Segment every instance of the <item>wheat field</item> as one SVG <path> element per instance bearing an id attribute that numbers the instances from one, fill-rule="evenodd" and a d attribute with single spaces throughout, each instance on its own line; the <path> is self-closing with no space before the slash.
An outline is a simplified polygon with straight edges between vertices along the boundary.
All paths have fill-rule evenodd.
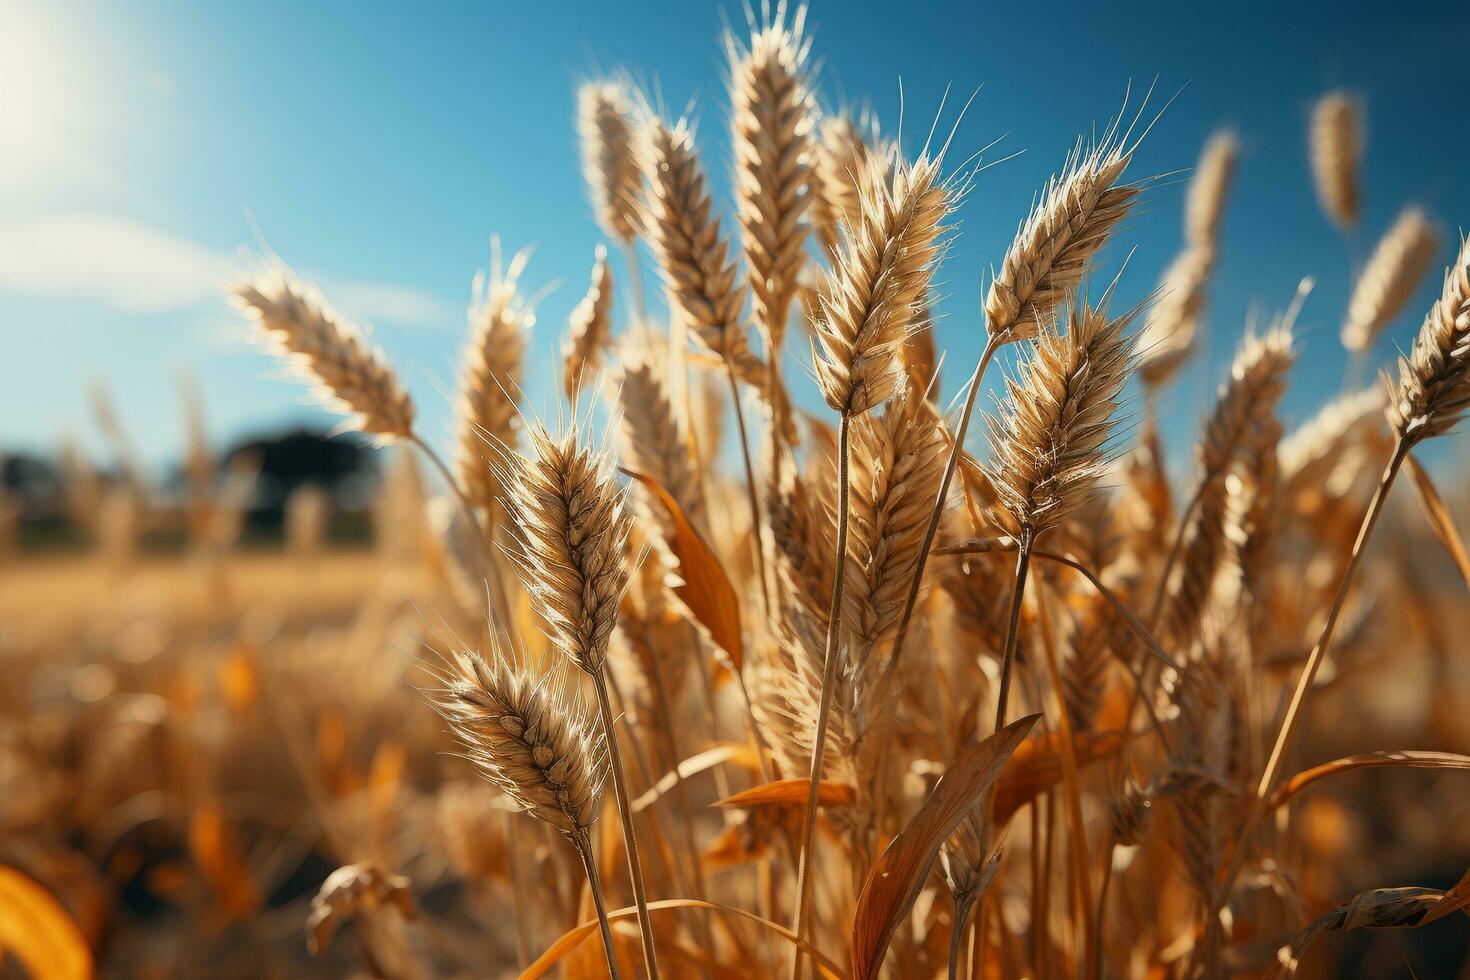
<path id="1" fill-rule="evenodd" d="M 346 505 L 309 486 L 285 499 L 279 537 L 245 534 L 259 467 L 212 451 L 203 399 L 186 386 L 183 488 L 164 488 L 133 458 L 124 405 L 95 402 L 112 459 L 61 452 L 61 499 L 79 548 L 19 547 L 20 507 L 0 501 L 0 975 L 508 977 L 1100 977 L 1470 976 L 1470 725 L 1466 725 L 1470 563 L 1458 526 L 1464 465 L 1423 466 L 1423 446 L 1451 442 L 1470 401 L 1470 248 L 1407 199 L 1400 216 L 1361 257 L 1347 308 L 1324 311 L 1353 360 L 1339 392 L 1293 432 L 1280 419 L 1311 282 L 1284 308 L 1225 334 L 1208 316 L 1241 141 L 1223 127 L 1180 169 L 1181 193 L 1161 196 L 1133 158 L 1168 110 L 1137 94 L 1084 137 L 1012 216 L 968 216 L 965 198 L 988 164 L 939 126 L 920 146 L 863 112 L 823 108 L 804 10 L 779 7 L 726 37 L 727 88 L 708 115 L 729 118 L 731 159 L 703 157 L 695 126 L 618 72 L 582 85 L 575 119 L 588 195 L 604 242 L 589 259 L 585 296 L 560 330 L 559 391 L 525 391 L 536 291 L 527 252 L 499 255 L 477 283 L 456 380 L 453 442 L 426 432 L 397 368 L 310 283 L 273 255 L 228 290 L 241 320 L 383 463 L 360 537 L 338 534 Z M 1323 94 L 1302 137 L 1322 214 L 1352 242 L 1362 233 L 1364 111 L 1350 92 Z M 1159 428 L 1208 329 L 1235 352 L 1187 458 L 1167 459 Z M 977 364 L 944 358 L 931 307 L 941 275 L 982 278 Z M 1184 246 L 1168 268 L 1096 272 L 1141 222 L 1180 221 Z M 1013 242 L 985 271 L 945 266 L 959 221 L 1016 221 Z M 1432 306 L 1410 305 L 1446 250 L 1455 253 Z M 1390 342 L 1405 351 L 1393 371 L 1367 378 L 1369 352 Z"/>

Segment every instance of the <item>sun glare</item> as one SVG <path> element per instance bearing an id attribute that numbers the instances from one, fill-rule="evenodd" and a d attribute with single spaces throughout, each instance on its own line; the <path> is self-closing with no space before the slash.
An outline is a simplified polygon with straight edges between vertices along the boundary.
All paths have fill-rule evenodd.
<path id="1" fill-rule="evenodd" d="M 40 166 L 58 148 L 65 123 L 62 107 L 63 76 L 59 51 L 38 18 L 22 10 L 0 8 L 0 155 L 0 172 L 31 169 Z"/>

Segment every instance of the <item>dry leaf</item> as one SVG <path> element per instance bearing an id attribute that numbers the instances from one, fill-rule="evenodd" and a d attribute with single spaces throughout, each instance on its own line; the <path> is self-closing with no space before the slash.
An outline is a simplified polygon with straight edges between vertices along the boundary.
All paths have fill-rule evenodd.
<path id="1" fill-rule="evenodd" d="M 1268 976 L 1273 979 L 1294 976 L 1307 949 L 1325 932 L 1343 932 L 1364 928 L 1382 929 L 1393 928 L 1418 929 L 1454 912 L 1464 910 L 1470 902 L 1470 870 L 1449 892 L 1419 887 L 1385 888 L 1366 891 L 1315 920 L 1278 950 L 1275 964 Z"/>
<path id="2" fill-rule="evenodd" d="M 91 952 L 79 928 L 51 893 L 24 874 L 9 866 L 0 866 L 0 962 L 13 956 L 33 980 L 66 980 L 91 977 L 94 972 Z"/>
<path id="3" fill-rule="evenodd" d="M 817 963 L 824 977 L 845 980 L 846 975 L 838 965 L 805 940 L 799 938 L 789 929 L 746 910 L 720 904 L 690 899 L 670 899 L 649 902 L 647 907 L 650 912 L 680 909 L 703 909 L 741 917 L 757 924 L 797 946 Z M 535 980 L 546 975 L 552 968 L 586 940 L 599 932 L 599 923 L 594 919 L 582 923 L 565 933 L 519 975 L 519 980 Z M 631 906 L 608 912 L 608 919 L 612 921 L 636 915 L 637 909 Z"/>
<path id="4" fill-rule="evenodd" d="M 1034 713 L 1012 723 L 981 742 L 968 745 L 959 752 L 912 819 L 886 849 L 869 872 L 857 902 L 851 947 L 854 980 L 866 980 L 877 976 L 893 934 L 914 903 L 944 842 L 994 783 L 1005 763 L 1021 744 L 1040 716 Z"/>
<path id="5" fill-rule="evenodd" d="M 367 864 L 355 864 L 341 867 L 328 876 L 312 902 L 311 911 L 306 923 L 308 946 L 313 955 L 321 955 L 342 923 L 355 916 L 391 905 L 407 920 L 415 917 L 409 880 L 402 876 L 385 874 Z"/>
<path id="6" fill-rule="evenodd" d="M 1285 804 L 1312 783 L 1333 774 L 1360 768 L 1397 766 L 1415 768 L 1470 769 L 1470 756 L 1444 752 L 1409 750 L 1385 750 L 1340 758 L 1295 774 L 1272 795 L 1268 808 L 1273 810 Z"/>
<path id="7" fill-rule="evenodd" d="M 1405 459 L 1422 509 L 1430 526 L 1455 563 L 1466 585 L 1470 588 L 1470 555 L 1455 525 L 1451 511 L 1437 490 L 1427 472 L 1422 467 L 1411 453 Z"/>
<path id="8" fill-rule="evenodd" d="M 718 801 L 714 805 L 725 807 L 779 806 L 805 806 L 810 784 L 808 777 L 777 780 L 755 786 Z M 856 798 L 855 788 L 847 784 L 824 781 L 818 786 L 818 804 L 824 806 L 838 806 L 852 804 Z"/>
<path id="9" fill-rule="evenodd" d="M 993 818 L 997 826 L 1004 826 L 1011 816 L 1037 796 L 1058 783 L 1061 778 L 1060 736 L 1056 733 L 1047 733 L 1030 737 L 1019 747 L 1006 763 L 996 783 Z M 1121 731 L 1078 733 L 1073 737 L 1073 751 L 1079 768 L 1117 753 L 1126 741 Z"/>
<path id="10" fill-rule="evenodd" d="M 743 659 L 743 648 L 738 597 L 717 556 L 686 518 L 677 502 L 655 479 L 623 468 L 623 473 L 647 488 L 664 505 L 674 527 L 674 539 L 668 544 L 679 564 L 678 578 L 672 589 L 709 633 L 712 639 L 729 657 L 731 670 L 739 673 Z"/>
<path id="11" fill-rule="evenodd" d="M 666 773 L 648 790 L 633 801 L 632 810 L 639 813 L 674 788 L 680 778 L 687 780 L 696 775 L 723 763 L 731 762 L 753 772 L 759 769 L 756 753 L 748 744 L 727 742 L 713 746 L 680 762 L 677 767 L 677 775 L 672 771 Z"/>

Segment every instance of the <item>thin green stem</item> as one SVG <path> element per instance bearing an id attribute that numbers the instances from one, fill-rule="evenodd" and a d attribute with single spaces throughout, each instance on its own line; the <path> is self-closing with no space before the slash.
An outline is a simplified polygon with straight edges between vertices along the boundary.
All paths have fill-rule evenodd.
<path id="1" fill-rule="evenodd" d="M 848 531 L 849 487 L 848 458 L 851 419 L 847 413 L 842 414 L 839 427 L 837 488 L 838 494 L 837 531 L 833 584 L 830 604 L 820 699 L 813 742 L 808 789 L 798 861 L 797 896 L 793 931 L 801 940 L 810 900 L 813 841 L 819 789 L 828 723 L 835 691 Z M 792 960 L 791 980 L 799 980 L 803 958 L 798 948 Z"/>

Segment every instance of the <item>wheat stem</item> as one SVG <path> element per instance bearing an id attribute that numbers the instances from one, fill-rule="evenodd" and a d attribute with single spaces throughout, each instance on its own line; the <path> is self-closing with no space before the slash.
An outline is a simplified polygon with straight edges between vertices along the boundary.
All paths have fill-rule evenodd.
<path id="1" fill-rule="evenodd" d="M 1320 634 L 1301 673 L 1237 839 L 1231 859 L 1214 895 L 1206 921 L 1214 919 L 1228 898 L 1232 886 L 1244 862 L 1251 835 L 1266 812 L 1270 793 L 1302 716 L 1304 704 L 1331 642 L 1333 632 L 1365 550 L 1367 541 L 1382 512 L 1392 485 L 1411 447 L 1411 440 L 1399 435 L 1396 439 L 1392 456 L 1387 464 L 1359 528 L 1348 563 L 1342 575 Z"/>
<path id="2" fill-rule="evenodd" d="M 991 335 L 988 340 L 969 382 L 968 392 L 959 423 L 953 437 L 953 442 L 923 541 L 918 553 L 909 589 L 895 635 L 890 661 L 884 671 L 889 674 L 895 670 L 902 652 L 909 625 L 916 607 L 929 554 L 937 534 L 951 482 L 958 467 L 974 406 L 986 368 L 996 352 L 1005 342 L 997 335 Z"/>
<path id="3" fill-rule="evenodd" d="M 954 895 L 955 908 L 950 939 L 948 969 L 948 980 L 956 980 L 960 977 L 959 964 L 969 915 L 977 896 L 968 893 Z"/>
<path id="4" fill-rule="evenodd" d="M 1004 727 L 1012 674 L 1018 642 L 1019 623 L 1032 548 L 1032 530 L 1028 527 L 1022 527 L 1018 545 L 1017 556 L 1004 650 L 994 730 L 998 731 Z"/>
<path id="5" fill-rule="evenodd" d="M 742 403 L 733 364 L 727 356 L 724 360 L 736 420 L 744 468 L 748 501 L 751 513 L 751 534 L 756 557 L 756 564 L 760 580 L 762 608 L 766 616 L 770 616 L 771 606 L 769 579 L 766 566 L 763 528 L 747 431 Z"/>
<path id="6" fill-rule="evenodd" d="M 618 806 L 631 882 L 635 902 L 647 975 L 652 980 L 656 980 L 659 974 L 645 887 L 623 764 L 605 679 L 600 671 L 593 675 L 594 687 L 597 693 L 599 710 L 610 763 L 616 801 Z"/>
<path id="7" fill-rule="evenodd" d="M 1046 584 L 1044 579 L 1039 579 L 1035 592 L 1038 620 L 1040 625 L 1047 668 L 1057 706 L 1058 730 L 1061 742 L 1061 766 L 1069 820 L 1070 848 L 1079 909 L 1087 968 L 1085 974 L 1090 975 L 1093 950 L 1093 918 L 1090 910 L 1091 888 L 1085 827 L 1082 815 L 1079 784 L 1071 721 L 1062 701 L 1062 686 L 1056 651 L 1056 641 L 1045 597 Z"/>
<path id="8" fill-rule="evenodd" d="M 802 939 L 811 889 L 811 869 L 814 829 L 828 723 L 835 692 L 848 532 L 849 488 L 848 460 L 851 422 L 850 414 L 843 412 L 839 424 L 837 489 L 838 493 L 837 528 L 833 581 L 819 705 L 812 747 L 809 782 L 798 861 L 797 896 L 793 931 Z M 798 948 L 793 957 L 791 980 L 799 980 L 803 958 Z"/>
<path id="9" fill-rule="evenodd" d="M 613 940 L 603 894 L 589 835 L 584 833 L 573 837 L 573 844 L 581 859 L 586 874 L 597 915 L 609 973 L 611 980 L 620 980 L 620 974 Z"/>

